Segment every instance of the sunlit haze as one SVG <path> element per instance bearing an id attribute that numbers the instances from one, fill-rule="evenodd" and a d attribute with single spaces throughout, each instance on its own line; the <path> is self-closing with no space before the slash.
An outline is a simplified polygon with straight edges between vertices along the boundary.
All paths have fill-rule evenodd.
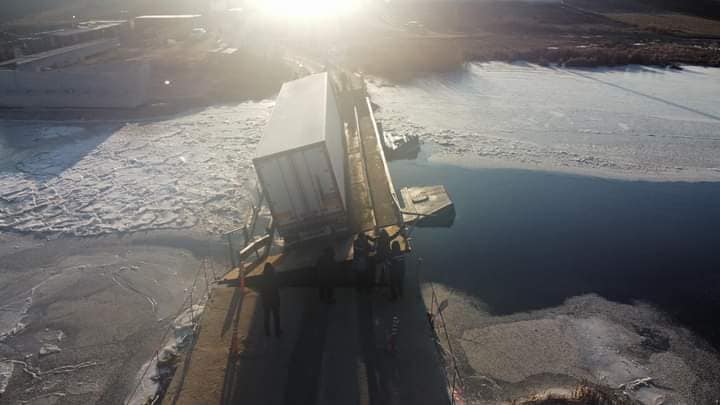
<path id="1" fill-rule="evenodd" d="M 283 405 L 325 403 L 415 405 L 501 403 L 529 405 L 636 405 L 720 403 L 720 0 L 0 0 L 0 404 L 204 404 Z"/>
<path id="2" fill-rule="evenodd" d="M 258 9 L 274 16 L 281 17 L 304 19 L 317 18 L 328 18 L 350 14 L 361 6 L 362 0 L 254 0 L 253 3 Z"/>

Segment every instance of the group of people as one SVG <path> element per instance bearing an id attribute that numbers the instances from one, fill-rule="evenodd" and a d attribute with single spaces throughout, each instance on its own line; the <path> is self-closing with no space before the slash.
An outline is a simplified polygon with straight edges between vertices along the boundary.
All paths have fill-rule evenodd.
<path id="1" fill-rule="evenodd" d="M 354 242 L 353 270 L 356 274 L 356 282 L 360 291 L 368 292 L 376 284 L 381 284 L 387 280 L 389 287 L 392 302 L 396 300 L 403 294 L 403 283 L 405 271 L 405 258 L 399 242 L 394 240 L 401 233 L 400 229 L 391 236 L 386 229 L 382 229 L 377 237 L 372 237 L 362 232 Z"/>
<path id="2" fill-rule="evenodd" d="M 405 272 L 405 258 L 399 241 L 393 240 L 400 234 L 401 230 L 391 235 L 383 228 L 375 238 L 363 233 L 359 234 L 353 244 L 354 252 L 352 267 L 355 274 L 355 280 L 358 290 L 364 292 L 369 292 L 374 285 L 383 285 L 386 281 L 389 286 L 391 301 L 395 301 L 403 295 L 403 284 Z M 280 305 L 279 286 L 274 266 L 270 263 L 266 263 L 264 269 L 260 286 L 260 294 L 263 306 L 265 334 L 270 335 L 272 318 L 274 325 L 275 333 L 277 337 L 281 336 L 279 307 Z M 316 265 L 317 279 L 321 301 L 330 304 L 335 302 L 333 287 L 334 281 L 333 273 L 336 269 L 336 263 L 334 259 L 334 251 L 332 247 L 326 247 Z"/>

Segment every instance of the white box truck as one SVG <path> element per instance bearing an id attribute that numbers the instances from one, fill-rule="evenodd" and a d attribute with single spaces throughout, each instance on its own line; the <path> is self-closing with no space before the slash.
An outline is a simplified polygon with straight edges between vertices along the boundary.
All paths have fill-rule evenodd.
<path id="1" fill-rule="evenodd" d="M 346 208 L 344 131 L 333 91 L 327 73 L 320 73 L 285 83 L 281 89 L 270 119 L 265 128 L 253 161 L 265 198 L 269 205 L 276 229 L 287 239 L 303 239 L 322 234 L 341 232 L 347 229 Z"/>

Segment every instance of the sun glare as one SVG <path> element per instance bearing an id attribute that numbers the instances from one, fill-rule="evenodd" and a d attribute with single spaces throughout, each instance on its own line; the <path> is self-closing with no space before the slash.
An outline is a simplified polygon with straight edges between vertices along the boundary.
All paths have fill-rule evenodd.
<path id="1" fill-rule="evenodd" d="M 315 18 L 330 18 L 349 14 L 356 10 L 360 5 L 361 0 L 255 0 L 256 8 L 273 16 L 280 17 L 304 19 Z"/>

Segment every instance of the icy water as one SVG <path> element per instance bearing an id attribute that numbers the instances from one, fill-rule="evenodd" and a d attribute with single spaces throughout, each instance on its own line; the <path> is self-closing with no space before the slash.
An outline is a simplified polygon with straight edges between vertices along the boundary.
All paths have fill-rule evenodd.
<path id="1" fill-rule="evenodd" d="M 651 304 L 720 347 L 720 329 L 717 323 L 717 314 L 720 310 L 720 256 L 717 251 L 720 241 L 720 183 L 654 182 L 612 180 L 589 177 L 510 169 L 470 169 L 423 160 L 391 163 L 391 170 L 396 187 L 444 184 L 456 205 L 457 215 L 453 227 L 441 229 L 415 228 L 412 232 L 416 252 L 423 257 L 426 278 L 476 298 L 494 315 L 505 315 L 559 306 L 572 297 L 593 293 L 612 301 L 631 304 L 639 300 Z"/>
<path id="2" fill-rule="evenodd" d="M 448 161 L 462 157 L 465 163 L 497 167 L 539 168 L 619 178 L 663 180 L 720 180 L 720 68 L 685 67 L 682 71 L 634 66 L 624 68 L 580 70 L 546 68 L 523 64 L 488 63 L 467 65 L 456 71 L 419 77 L 398 84 L 374 78 L 369 88 L 374 100 L 380 107 L 376 115 L 388 131 L 421 135 L 421 139 L 435 143 L 439 148 L 433 159 Z"/>
<path id="3" fill-rule="evenodd" d="M 523 64 L 469 64 L 457 71 L 420 77 L 397 84 L 375 78 L 369 90 L 379 108 L 376 115 L 387 131 L 419 135 L 426 144 L 424 157 L 415 162 L 392 162 L 391 169 L 396 186 L 445 184 L 457 206 L 457 216 L 453 228 L 414 230 L 416 249 L 426 260 L 427 278 L 478 300 L 495 317 L 561 307 L 572 298 L 594 293 L 614 303 L 649 303 L 720 348 L 720 330 L 713 318 L 720 308 L 720 258 L 716 251 L 720 243 L 720 150 L 720 69 L 688 67 L 681 71 L 644 67 L 580 70 L 556 69 Z"/>

